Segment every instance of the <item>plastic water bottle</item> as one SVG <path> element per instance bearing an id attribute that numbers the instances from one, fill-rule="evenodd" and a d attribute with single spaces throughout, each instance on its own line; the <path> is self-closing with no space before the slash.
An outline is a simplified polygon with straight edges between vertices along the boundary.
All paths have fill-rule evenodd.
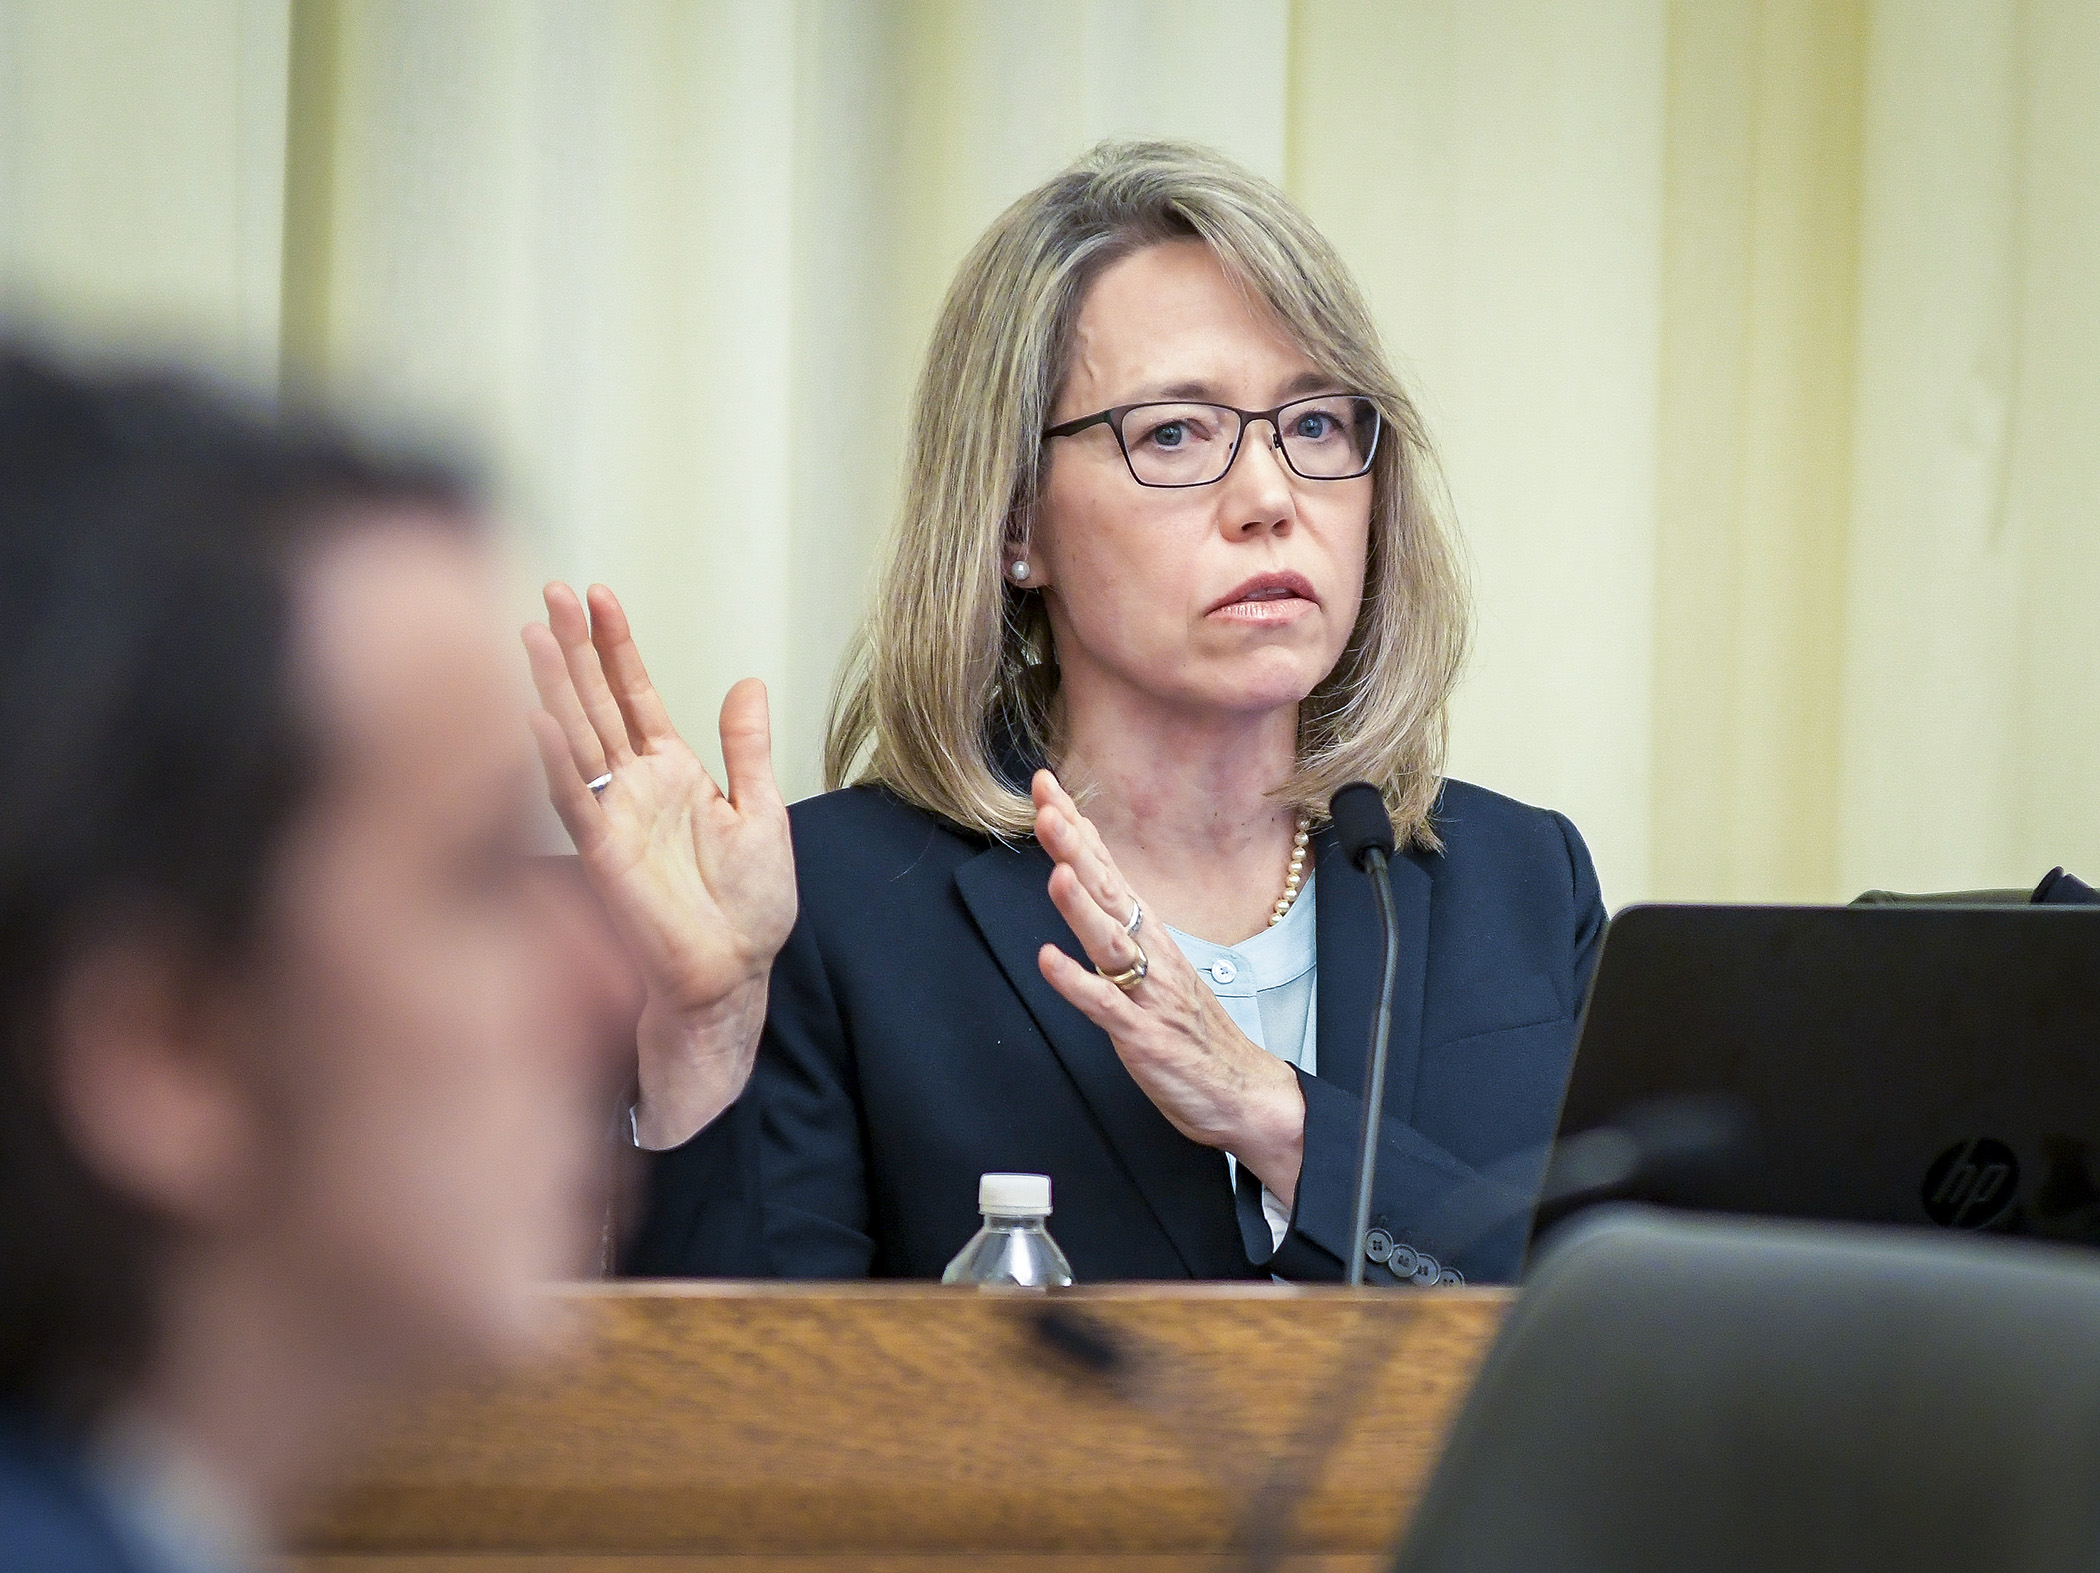
<path id="1" fill-rule="evenodd" d="M 943 1272 L 941 1283 L 1038 1288 L 1071 1285 L 1074 1280 L 1068 1261 L 1049 1233 L 1044 1220 L 1052 1213 L 1050 1177 L 1036 1174 L 985 1173 L 980 1177 L 979 1204 L 984 1224 Z"/>

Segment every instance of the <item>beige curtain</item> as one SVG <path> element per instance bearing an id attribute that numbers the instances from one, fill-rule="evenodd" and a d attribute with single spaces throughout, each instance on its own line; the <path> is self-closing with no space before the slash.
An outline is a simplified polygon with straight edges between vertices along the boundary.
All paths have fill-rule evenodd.
<path id="1" fill-rule="evenodd" d="M 623 590 L 672 706 L 697 741 L 727 683 L 754 670 L 771 683 L 787 786 L 812 792 L 829 685 L 893 502 L 907 398 L 941 288 L 969 241 L 1004 204 L 1101 136 L 1168 133 L 1214 143 L 1293 190 L 1356 266 L 1440 439 L 1481 595 L 1478 649 L 1456 713 L 1456 771 L 1575 816 L 1595 847 L 1609 897 L 1831 898 L 1864 888 L 2029 883 L 2057 860 L 2100 873 L 2100 656 L 2087 632 L 2100 597 L 2100 278 L 2100 12 L 2083 0 L 1296 0 L 1022 3 L 1018 0 L 811 0 L 773 6 L 593 0 L 0 0 L 0 282 L 12 311 L 72 335 L 184 347 L 250 379 L 316 385 L 383 418 L 429 421 L 492 460 L 516 535 L 521 617 L 542 577 L 601 578 Z"/>

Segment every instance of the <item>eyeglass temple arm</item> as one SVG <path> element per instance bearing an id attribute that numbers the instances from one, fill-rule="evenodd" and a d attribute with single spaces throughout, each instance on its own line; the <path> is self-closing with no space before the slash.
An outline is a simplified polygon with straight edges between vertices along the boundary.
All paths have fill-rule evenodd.
<path id="1" fill-rule="evenodd" d="M 1111 425 L 1114 414 L 1114 410 L 1103 410 L 1089 416 L 1079 418 L 1042 431 L 1041 436 L 1046 439 L 1073 435 L 1096 424 Z"/>

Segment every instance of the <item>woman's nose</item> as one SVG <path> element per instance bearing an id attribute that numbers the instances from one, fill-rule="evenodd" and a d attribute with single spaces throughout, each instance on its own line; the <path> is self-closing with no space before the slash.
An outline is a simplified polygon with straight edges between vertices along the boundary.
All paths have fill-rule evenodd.
<path id="1" fill-rule="evenodd" d="M 1240 453 L 1221 486 L 1225 530 L 1236 537 L 1257 533 L 1285 531 L 1295 522 L 1295 493 L 1279 436 L 1271 422 L 1251 423 L 1242 436 Z"/>

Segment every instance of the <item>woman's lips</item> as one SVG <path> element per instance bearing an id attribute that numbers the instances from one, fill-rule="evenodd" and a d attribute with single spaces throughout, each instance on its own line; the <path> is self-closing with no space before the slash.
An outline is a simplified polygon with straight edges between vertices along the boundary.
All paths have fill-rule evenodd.
<path id="1" fill-rule="evenodd" d="M 1280 625 L 1292 621 L 1313 611 L 1315 603 L 1301 597 L 1282 597 L 1270 599 L 1251 599 L 1226 604 L 1209 614 L 1211 618 L 1269 625 Z"/>
<path id="2" fill-rule="evenodd" d="M 1243 583 L 1212 606 L 1207 615 L 1235 621 L 1272 625 L 1293 621 L 1317 607 L 1318 601 L 1308 580 L 1295 573 L 1272 573 L 1258 576 Z"/>

